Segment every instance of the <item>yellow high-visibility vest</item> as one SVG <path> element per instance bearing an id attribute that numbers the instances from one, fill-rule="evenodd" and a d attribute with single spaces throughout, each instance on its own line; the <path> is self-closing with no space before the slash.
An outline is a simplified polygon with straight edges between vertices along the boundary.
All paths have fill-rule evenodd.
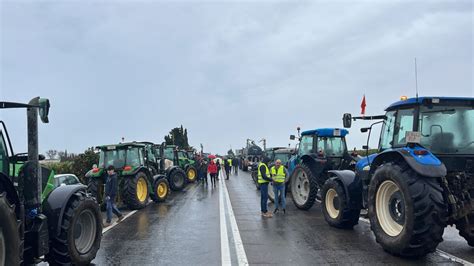
<path id="1" fill-rule="evenodd" d="M 280 166 L 277 170 L 275 166 L 274 165 L 271 169 L 271 172 L 273 179 L 276 183 L 284 183 L 285 181 L 286 176 L 284 168 L 286 168 L 282 165 L 280 165 Z"/>
<path id="2" fill-rule="evenodd" d="M 232 159 L 228 159 L 227 161 L 228 161 L 229 166 L 232 166 Z"/>
<path id="3" fill-rule="evenodd" d="M 260 171 L 260 168 L 262 165 L 265 166 L 266 176 L 269 177 L 270 177 L 270 172 L 267 165 L 264 163 L 260 162 L 258 165 L 258 183 L 260 184 L 269 183 L 269 181 L 265 180 L 265 178 L 264 180 Z"/>

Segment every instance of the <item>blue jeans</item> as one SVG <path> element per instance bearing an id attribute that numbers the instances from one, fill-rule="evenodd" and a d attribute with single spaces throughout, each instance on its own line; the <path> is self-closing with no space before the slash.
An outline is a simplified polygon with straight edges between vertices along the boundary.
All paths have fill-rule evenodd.
<path id="1" fill-rule="evenodd" d="M 107 214 L 106 222 L 109 223 L 111 222 L 112 218 L 112 213 L 116 215 L 118 216 L 116 217 L 121 217 L 122 215 L 122 214 L 115 205 L 114 201 L 115 200 L 111 198 L 107 200 L 106 201 L 106 216 Z"/>
<path id="2" fill-rule="evenodd" d="M 274 183 L 273 186 L 274 193 L 275 197 L 274 202 L 275 209 L 278 209 L 279 207 L 279 199 L 281 196 L 281 205 L 282 209 L 286 209 L 285 187 L 285 183 L 281 183 L 281 184 Z"/>
<path id="3" fill-rule="evenodd" d="M 264 183 L 260 184 L 261 202 L 261 211 L 262 213 L 266 213 L 268 210 L 267 211 L 268 193 L 268 183 Z"/>

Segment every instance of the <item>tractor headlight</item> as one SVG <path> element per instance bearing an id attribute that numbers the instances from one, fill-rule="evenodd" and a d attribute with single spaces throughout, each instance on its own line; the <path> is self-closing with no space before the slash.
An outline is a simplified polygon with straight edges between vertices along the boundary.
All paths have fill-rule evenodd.
<path id="1" fill-rule="evenodd" d="M 369 171 L 370 169 L 370 165 L 365 166 L 362 170 L 365 171 Z"/>

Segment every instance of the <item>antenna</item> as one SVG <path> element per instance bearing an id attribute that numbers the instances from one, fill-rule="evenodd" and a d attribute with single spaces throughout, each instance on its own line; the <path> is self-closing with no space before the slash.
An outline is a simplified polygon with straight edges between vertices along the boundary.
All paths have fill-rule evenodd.
<path id="1" fill-rule="evenodd" d="M 418 101 L 418 90 L 417 75 L 417 63 L 416 56 L 414 60 L 415 62 L 415 77 L 416 93 L 416 98 Z"/>

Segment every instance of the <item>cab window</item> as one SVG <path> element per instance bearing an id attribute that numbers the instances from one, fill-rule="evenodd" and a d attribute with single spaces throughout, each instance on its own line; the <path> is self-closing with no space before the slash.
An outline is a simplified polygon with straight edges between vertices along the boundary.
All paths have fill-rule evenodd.
<path id="1" fill-rule="evenodd" d="M 382 129 L 380 141 L 380 150 L 383 150 L 391 148 L 394 134 L 395 122 L 395 111 L 390 111 L 386 113 L 386 119 L 383 124 Z"/>
<path id="2" fill-rule="evenodd" d="M 406 132 L 413 131 L 414 115 L 414 109 L 412 108 L 410 109 L 404 109 L 398 110 L 397 115 L 394 134 L 394 145 L 392 146 L 405 146 L 406 144 L 406 137 L 405 139 Z"/>
<path id="3" fill-rule="evenodd" d="M 302 137 L 299 148 L 299 155 L 314 153 L 313 149 L 314 145 L 313 141 L 314 137 L 313 136 L 305 135 L 307 136 L 302 136 Z"/>

